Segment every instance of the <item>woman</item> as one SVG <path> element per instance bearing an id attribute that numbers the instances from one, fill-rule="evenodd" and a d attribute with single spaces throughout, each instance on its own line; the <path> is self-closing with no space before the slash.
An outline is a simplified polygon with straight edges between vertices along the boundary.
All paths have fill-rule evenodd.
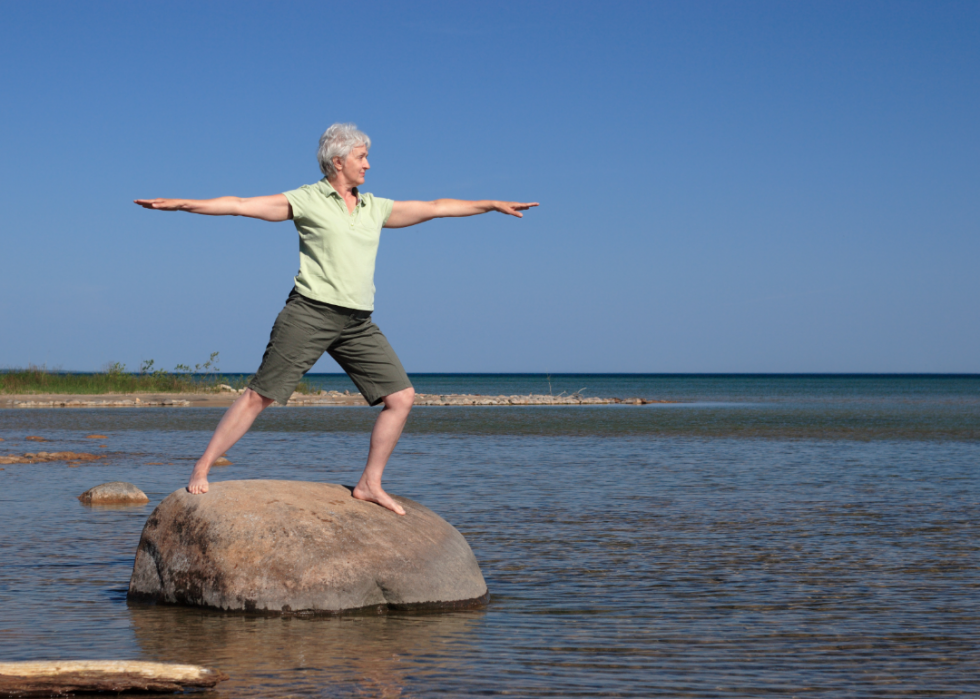
<path id="1" fill-rule="evenodd" d="M 400 437 L 413 403 L 414 390 L 396 354 L 370 317 L 374 307 L 374 269 L 381 228 L 405 228 L 434 218 L 469 216 L 495 211 L 519 217 L 536 203 L 442 199 L 431 201 L 394 201 L 358 191 L 369 169 L 370 139 L 353 124 L 335 124 L 328 128 L 319 141 L 318 160 L 324 179 L 282 194 L 249 198 L 225 197 L 208 200 L 166 199 L 141 199 L 134 202 L 148 209 L 215 215 L 239 215 L 270 221 L 293 220 L 300 237 L 300 266 L 293 289 L 275 323 L 261 365 L 245 391 L 223 416 L 205 451 L 196 464 L 186 489 L 195 494 L 208 492 L 207 475 L 215 460 L 245 435 L 257 416 L 275 401 L 285 404 L 300 379 L 326 351 L 342 366 L 370 405 L 384 404 L 371 433 L 367 464 L 352 494 L 355 498 L 376 503 L 403 516 L 405 510 L 380 487 L 385 465 Z"/>

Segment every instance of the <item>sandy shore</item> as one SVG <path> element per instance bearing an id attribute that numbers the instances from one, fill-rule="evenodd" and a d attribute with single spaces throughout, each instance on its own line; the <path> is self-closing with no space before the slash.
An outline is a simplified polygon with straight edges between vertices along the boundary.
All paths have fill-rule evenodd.
<path id="1" fill-rule="evenodd" d="M 219 407 L 230 406 L 238 395 L 225 393 L 162 393 L 158 394 L 142 393 L 125 394 L 8 394 L 0 395 L 0 408 L 13 408 L 88 407 L 156 407 L 160 406 L 175 407 Z"/>
<path id="2" fill-rule="evenodd" d="M 132 394 L 100 394 L 94 395 L 44 394 L 0 395 L 0 408 L 43 408 L 62 407 L 66 408 L 147 407 L 229 407 L 239 395 L 237 391 L 229 390 L 218 393 Z M 415 405 L 428 406 L 485 406 L 530 405 L 607 405 L 614 404 L 641 405 L 649 403 L 664 403 L 672 401 L 654 401 L 635 398 L 608 398 L 586 397 L 577 394 L 557 396 L 533 394 L 523 395 L 498 395 L 494 396 L 463 394 L 416 394 Z M 357 393 L 330 391 L 322 391 L 318 394 L 304 394 L 294 393 L 289 400 L 288 406 L 366 406 L 364 399 Z"/>

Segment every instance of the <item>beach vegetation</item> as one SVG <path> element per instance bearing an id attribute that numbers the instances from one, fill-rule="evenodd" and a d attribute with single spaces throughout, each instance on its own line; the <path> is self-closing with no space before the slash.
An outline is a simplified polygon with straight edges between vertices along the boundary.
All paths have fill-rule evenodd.
<path id="1" fill-rule="evenodd" d="M 0 371 L 0 394 L 56 394 L 79 395 L 121 393 L 216 393 L 229 388 L 240 390 L 246 386 L 251 376 L 221 374 L 218 364 L 219 352 L 213 352 L 205 362 L 196 365 L 178 364 L 171 372 L 157 367 L 153 359 L 143 360 L 136 372 L 128 371 L 126 365 L 117 361 L 109 362 L 98 372 L 69 372 L 48 368 L 44 365 L 30 365 L 26 368 Z M 315 393 L 314 389 L 304 381 L 295 390 L 304 394 Z"/>

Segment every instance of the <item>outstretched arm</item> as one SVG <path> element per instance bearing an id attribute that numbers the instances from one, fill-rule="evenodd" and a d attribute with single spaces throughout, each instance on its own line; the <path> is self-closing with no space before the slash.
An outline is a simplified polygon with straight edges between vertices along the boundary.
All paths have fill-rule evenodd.
<path id="1" fill-rule="evenodd" d="M 485 200 L 481 201 L 469 201 L 450 199 L 439 199 L 432 201 L 395 201 L 390 215 L 384 227 L 389 228 L 398 228 L 410 226 L 439 217 L 466 217 L 496 211 L 522 218 L 522 211 L 538 206 L 538 203 L 523 203 Z"/>
<path id="2" fill-rule="evenodd" d="M 288 199 L 282 194 L 245 198 L 229 196 L 206 200 L 176 199 L 145 199 L 135 200 L 135 203 L 148 209 L 168 211 L 186 211 L 192 213 L 217 216 L 223 215 L 244 216 L 269 221 L 284 221 L 292 218 L 292 211 Z"/>

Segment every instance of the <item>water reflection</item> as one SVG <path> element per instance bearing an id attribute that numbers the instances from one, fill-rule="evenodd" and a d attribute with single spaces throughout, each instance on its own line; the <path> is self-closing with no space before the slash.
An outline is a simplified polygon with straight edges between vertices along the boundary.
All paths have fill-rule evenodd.
<path id="1" fill-rule="evenodd" d="M 95 511 L 123 511 L 138 512 L 144 509 L 147 515 L 151 510 L 148 503 L 97 503 L 80 502 L 81 506 L 87 509 Z"/>
<path id="2" fill-rule="evenodd" d="M 411 685 L 439 683 L 440 677 L 452 677 L 460 668 L 460 661 L 474 645 L 486 612 L 479 611 L 443 614 L 321 617 L 285 617 L 230 614 L 177 607 L 130 604 L 129 615 L 135 637 L 145 659 L 154 661 L 196 663 L 219 668 L 232 677 L 218 688 L 218 696 L 287 696 L 292 693 L 345 696 L 401 697 Z"/>

